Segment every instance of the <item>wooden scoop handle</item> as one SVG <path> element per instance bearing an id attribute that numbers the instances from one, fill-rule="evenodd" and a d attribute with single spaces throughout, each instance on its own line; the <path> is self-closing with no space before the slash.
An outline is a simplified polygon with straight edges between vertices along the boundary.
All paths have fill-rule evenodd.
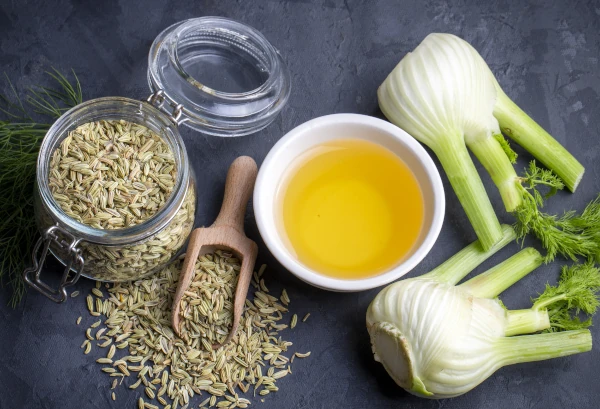
<path id="1" fill-rule="evenodd" d="M 257 166 L 254 160 L 247 156 L 241 156 L 234 160 L 230 167 L 227 175 L 223 202 L 219 215 L 211 227 L 227 226 L 233 228 L 244 235 L 244 220 L 247 204 L 253 191 L 255 181 L 257 174 Z"/>

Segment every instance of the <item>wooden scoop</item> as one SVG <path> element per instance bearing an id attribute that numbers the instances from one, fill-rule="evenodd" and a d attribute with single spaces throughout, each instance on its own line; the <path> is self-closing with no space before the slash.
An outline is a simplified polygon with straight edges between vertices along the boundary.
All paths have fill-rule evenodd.
<path id="1" fill-rule="evenodd" d="M 233 337 L 237 330 L 243 310 L 258 250 L 256 243 L 245 236 L 244 229 L 244 217 L 248 201 L 253 190 L 257 172 L 257 166 L 254 160 L 247 156 L 241 156 L 234 160 L 229 169 L 227 176 L 224 197 L 220 212 L 213 225 L 207 228 L 199 228 L 192 231 L 172 308 L 172 325 L 175 332 L 180 336 L 180 303 L 184 293 L 189 287 L 194 276 L 195 265 L 199 256 L 218 249 L 230 251 L 241 260 L 241 266 L 234 298 L 233 325 L 223 345 L 227 344 Z M 214 350 L 222 345 L 213 345 Z"/>

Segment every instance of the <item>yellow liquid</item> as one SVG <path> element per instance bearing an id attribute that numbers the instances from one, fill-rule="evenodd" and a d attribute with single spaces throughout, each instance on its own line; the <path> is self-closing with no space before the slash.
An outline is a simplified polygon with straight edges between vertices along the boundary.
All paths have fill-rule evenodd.
<path id="1" fill-rule="evenodd" d="M 405 163 L 389 150 L 377 144 L 359 139 L 345 139 L 328 142 L 313 148 L 292 163 L 281 187 L 277 198 L 281 206 L 282 224 L 290 246 L 299 261 L 311 269 L 327 276 L 346 279 L 359 279 L 379 274 L 395 266 L 411 251 L 421 231 L 424 215 L 423 196 L 415 177 Z"/>

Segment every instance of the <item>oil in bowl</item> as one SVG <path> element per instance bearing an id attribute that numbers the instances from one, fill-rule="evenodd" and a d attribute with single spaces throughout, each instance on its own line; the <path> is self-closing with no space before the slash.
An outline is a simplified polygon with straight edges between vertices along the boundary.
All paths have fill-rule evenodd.
<path id="1" fill-rule="evenodd" d="M 374 276 L 389 270 L 399 264 L 409 255 L 417 243 L 424 221 L 424 207 L 423 196 L 416 178 L 406 164 L 395 154 L 381 145 L 362 139 L 337 139 L 310 148 L 291 163 L 283 178 L 276 197 L 280 213 L 280 228 L 290 250 L 300 262 L 310 269 L 323 275 L 341 279 L 355 280 Z"/>

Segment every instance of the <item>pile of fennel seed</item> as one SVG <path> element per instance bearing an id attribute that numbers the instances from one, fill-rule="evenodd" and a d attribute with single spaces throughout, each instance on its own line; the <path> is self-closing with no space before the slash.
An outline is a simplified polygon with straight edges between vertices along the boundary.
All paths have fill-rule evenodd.
<path id="1" fill-rule="evenodd" d="M 270 295 L 263 278 L 264 266 L 254 273 L 252 284 L 256 289 L 252 301 L 246 299 L 246 306 L 239 329 L 231 343 L 216 350 L 210 348 L 211 344 L 202 341 L 207 333 L 211 332 L 219 337 L 231 320 L 232 296 L 234 292 L 240 265 L 239 261 L 223 251 L 218 252 L 200 257 L 196 265 L 196 277 L 212 278 L 202 285 L 194 284 L 191 292 L 197 296 L 186 296 L 181 302 L 189 304 L 192 299 L 201 299 L 213 313 L 210 321 L 204 317 L 198 317 L 197 323 L 186 318 L 184 325 L 194 322 L 184 333 L 183 339 L 175 335 L 170 325 L 171 307 L 181 265 L 179 260 L 150 278 L 103 288 L 99 282 L 86 299 L 91 316 L 102 317 L 86 330 L 86 339 L 82 345 L 85 353 L 90 353 L 95 347 L 108 348 L 107 356 L 97 359 L 103 371 L 113 378 L 111 396 L 113 400 L 117 399 L 119 385 L 124 384 L 143 393 L 138 400 L 138 409 L 178 409 L 191 408 L 193 398 L 195 407 L 206 408 L 246 408 L 252 401 L 241 394 L 264 396 L 279 391 L 276 381 L 291 373 L 291 365 L 295 357 L 306 358 L 310 353 L 287 354 L 292 342 L 283 340 L 279 333 L 289 325 L 282 323 L 290 299 L 284 289 L 280 299 Z"/>

